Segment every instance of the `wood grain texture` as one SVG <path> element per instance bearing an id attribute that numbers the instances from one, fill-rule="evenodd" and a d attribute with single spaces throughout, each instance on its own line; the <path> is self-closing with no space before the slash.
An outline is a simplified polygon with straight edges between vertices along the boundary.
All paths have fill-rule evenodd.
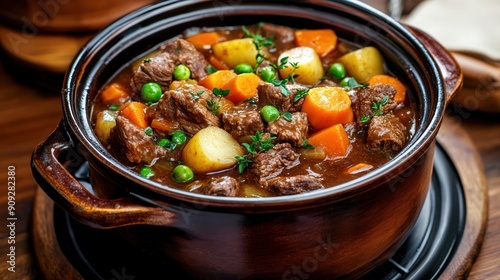
<path id="1" fill-rule="evenodd" d="M 46 279 L 57 279 L 64 275 L 64 279 L 84 279 L 66 258 L 59 247 L 54 227 L 53 213 L 54 207 L 54 203 L 50 202 L 50 198 L 39 188 L 36 193 L 34 203 L 32 236 L 33 250 L 36 259 L 42 276 Z M 48 215 L 47 213 L 52 213 Z"/>
<path id="2" fill-rule="evenodd" d="M 465 279 L 469 273 L 473 263 L 479 252 L 482 245 L 487 223 L 488 213 L 488 202 L 487 185 L 482 162 L 476 149 L 472 141 L 466 133 L 456 125 L 452 118 L 445 118 L 437 138 L 452 160 L 458 172 L 464 188 L 464 194 L 466 202 L 466 223 L 462 239 L 458 248 L 449 264 L 439 279 Z"/>

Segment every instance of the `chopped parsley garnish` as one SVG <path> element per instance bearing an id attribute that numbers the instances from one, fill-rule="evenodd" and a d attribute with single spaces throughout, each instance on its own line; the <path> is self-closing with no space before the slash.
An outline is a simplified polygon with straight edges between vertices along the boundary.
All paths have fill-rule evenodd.
<path id="1" fill-rule="evenodd" d="M 211 74 L 217 72 L 217 70 L 214 66 L 210 65 L 208 65 L 205 69 L 205 71 L 209 74 Z"/>
<path id="2" fill-rule="evenodd" d="M 281 95 L 288 96 L 290 93 L 290 91 L 286 85 L 288 83 L 288 79 L 285 79 L 281 80 L 272 80 L 271 83 L 275 86 L 279 87 L 280 91 L 283 94 Z"/>
<path id="3" fill-rule="evenodd" d="M 262 48 L 265 47 L 274 47 L 275 43 L 273 37 L 269 37 L 265 38 L 262 35 L 258 34 L 254 34 L 249 31 L 245 26 L 242 26 L 242 30 L 244 33 L 246 37 L 251 38 L 253 39 L 253 43 L 257 51 L 256 59 L 256 63 L 254 67 L 254 73 L 262 63 L 264 61 L 269 59 L 262 53 Z"/>
<path id="4" fill-rule="evenodd" d="M 248 158 L 248 155 L 244 155 L 242 156 L 237 156 L 235 157 L 237 161 L 238 169 L 239 173 L 243 173 L 243 172 L 248 166 L 252 161 L 252 160 Z"/>
<path id="5" fill-rule="evenodd" d="M 238 165 L 238 169 L 241 174 L 248 165 L 252 161 L 250 156 L 255 156 L 259 153 L 264 152 L 273 148 L 274 146 L 273 142 L 277 137 L 268 137 L 265 139 L 263 139 L 263 135 L 261 132 L 257 131 L 254 136 L 250 136 L 252 143 L 243 143 L 242 145 L 245 147 L 249 154 L 241 156 L 237 156 L 235 157 L 237 161 Z"/>
<path id="6" fill-rule="evenodd" d="M 217 100 L 211 99 L 209 99 L 205 102 L 207 102 L 207 108 L 212 114 L 217 116 L 220 112 L 220 110 L 221 106 L 219 104 L 220 98 L 228 95 L 230 91 L 229 89 L 214 88 L 213 91 L 214 95 L 218 97 Z"/>
<path id="7" fill-rule="evenodd" d="M 144 63 L 148 63 L 152 61 L 151 58 L 146 58 L 148 59 L 144 59 L 143 62 Z"/>
<path id="8" fill-rule="evenodd" d="M 291 121 L 293 116 L 292 115 L 290 112 L 284 112 L 282 115 L 282 116 L 285 120 L 290 122 Z"/>
<path id="9" fill-rule="evenodd" d="M 371 115 L 367 115 L 369 116 L 362 116 L 360 120 L 361 123 L 365 123 L 369 121 L 373 116 Z"/>
<path id="10" fill-rule="evenodd" d="M 251 98 L 248 98 L 242 101 L 246 103 L 247 103 L 251 105 L 256 105 L 256 102 L 254 98 L 253 97 L 249 97 Z"/>
<path id="11" fill-rule="evenodd" d="M 371 107 L 374 111 L 374 113 L 370 115 L 364 116 L 361 117 L 360 121 L 361 123 L 365 123 L 372 119 L 374 116 L 378 116 L 383 114 L 383 106 L 387 104 L 389 99 L 389 97 L 388 96 L 384 96 L 380 101 L 376 101 L 372 102 L 372 106 Z"/>
<path id="12" fill-rule="evenodd" d="M 286 68 L 287 63 L 288 65 L 288 61 L 289 57 L 287 56 L 286 56 L 282 58 L 281 58 L 278 64 L 270 63 L 269 65 L 274 68 L 278 70 Z M 292 66 L 294 65 L 292 64 L 291 64 Z"/>
<path id="13" fill-rule="evenodd" d="M 309 89 L 297 89 L 296 91 L 297 93 L 294 98 L 293 101 L 295 103 L 299 101 L 301 99 L 305 97 L 309 93 Z"/>
<path id="14" fill-rule="evenodd" d="M 213 91 L 214 95 L 218 96 L 219 97 L 225 97 L 229 94 L 230 90 L 228 89 L 214 88 Z"/>
<path id="15" fill-rule="evenodd" d="M 212 114 L 217 116 L 220 113 L 219 108 L 220 110 L 220 105 L 218 105 L 218 102 L 212 99 L 208 99 L 207 101 L 206 99 L 207 104 L 207 108 Z"/>
<path id="16" fill-rule="evenodd" d="M 201 90 L 196 93 L 194 93 L 190 91 L 189 94 L 191 95 L 191 99 L 195 101 L 199 99 L 200 97 L 204 92 L 204 90 Z"/>
<path id="17" fill-rule="evenodd" d="M 281 80 L 277 79 L 271 81 L 272 84 L 279 87 L 281 92 L 284 96 L 288 96 L 290 93 L 290 91 L 286 85 L 289 81 L 290 81 L 295 84 L 295 80 L 299 75 L 294 73 L 296 69 L 300 68 L 299 67 L 298 63 L 289 62 L 287 57 L 282 57 L 278 65 L 274 64 L 269 64 L 277 70 L 285 68 L 287 64 L 290 64 L 294 69 L 285 78 Z"/>
<path id="18" fill-rule="evenodd" d="M 304 141 L 301 146 L 303 148 L 312 150 L 313 148 L 314 150 L 314 146 L 308 143 L 308 139 L 304 140 Z"/>
<path id="19" fill-rule="evenodd" d="M 372 105 L 372 109 L 376 110 L 375 111 L 374 115 L 379 115 L 383 114 L 383 106 L 386 105 L 389 99 L 389 97 L 388 96 L 384 96 L 381 101 L 377 102 L 373 102 Z"/>
<path id="20" fill-rule="evenodd" d="M 250 154 L 255 155 L 259 154 L 258 153 L 266 151 L 271 149 L 275 146 L 271 143 L 277 138 L 275 137 L 269 137 L 265 139 L 262 138 L 263 134 L 258 131 L 257 131 L 255 135 L 249 137 L 253 140 L 251 144 L 245 143 L 242 144 L 247 150 Z"/>

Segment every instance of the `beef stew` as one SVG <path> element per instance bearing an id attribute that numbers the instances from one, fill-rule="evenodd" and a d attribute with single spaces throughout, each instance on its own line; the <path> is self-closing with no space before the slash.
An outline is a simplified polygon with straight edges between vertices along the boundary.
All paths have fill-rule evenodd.
<path id="1" fill-rule="evenodd" d="M 101 91 L 93 105 L 93 124 L 96 135 L 115 157 L 144 177 L 172 187 L 208 195 L 254 197 L 296 194 L 337 185 L 358 177 L 384 164 L 401 151 L 412 136 L 416 118 L 410 90 L 389 71 L 376 47 L 360 47 L 336 37 L 334 30 L 301 30 L 265 23 L 250 26 L 187 30 L 185 34 L 168 41 L 157 50 L 121 69 Z"/>

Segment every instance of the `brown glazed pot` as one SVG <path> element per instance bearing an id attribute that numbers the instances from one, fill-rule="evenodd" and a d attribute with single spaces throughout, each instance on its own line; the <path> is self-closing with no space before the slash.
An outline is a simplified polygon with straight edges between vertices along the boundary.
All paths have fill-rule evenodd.
<path id="1" fill-rule="evenodd" d="M 432 173 L 435 139 L 448 102 L 461 86 L 462 74 L 456 62 L 442 46 L 422 32 L 402 25 L 383 14 L 361 3 L 348 1 L 168 1 L 152 5 L 124 17 L 104 29 L 83 47 L 67 73 L 62 94 L 64 117 L 60 125 L 33 153 L 32 166 L 34 176 L 46 193 L 62 208 L 84 224 L 98 228 L 122 228 L 121 232 L 131 241 L 145 249 L 163 253 L 177 266 L 195 278 L 244 278 L 322 279 L 359 277 L 391 257 L 408 235 L 418 216 L 428 192 Z M 208 196 L 183 191 L 142 178 L 114 159 L 95 137 L 90 124 L 91 103 L 98 91 L 117 70 L 167 40 L 194 26 L 226 26 L 250 24 L 263 21 L 300 28 L 333 28 L 340 38 L 362 46 L 373 45 L 381 51 L 389 68 L 409 86 L 418 110 L 414 136 L 403 151 L 387 164 L 357 179 L 334 187 L 291 196 L 260 198 L 235 198 Z M 94 195 L 78 182 L 70 168 L 79 162 L 88 161 L 95 193 L 106 193 L 105 197 Z"/>

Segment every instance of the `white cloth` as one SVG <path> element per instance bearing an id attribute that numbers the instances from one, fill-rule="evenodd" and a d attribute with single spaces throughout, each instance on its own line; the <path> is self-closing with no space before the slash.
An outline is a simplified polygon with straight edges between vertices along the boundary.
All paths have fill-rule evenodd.
<path id="1" fill-rule="evenodd" d="M 412 26 L 419 28 L 428 33 L 444 46 L 451 51 L 474 52 L 488 57 L 493 60 L 500 61 L 500 0 L 426 0 L 420 4 L 402 21 Z"/>

